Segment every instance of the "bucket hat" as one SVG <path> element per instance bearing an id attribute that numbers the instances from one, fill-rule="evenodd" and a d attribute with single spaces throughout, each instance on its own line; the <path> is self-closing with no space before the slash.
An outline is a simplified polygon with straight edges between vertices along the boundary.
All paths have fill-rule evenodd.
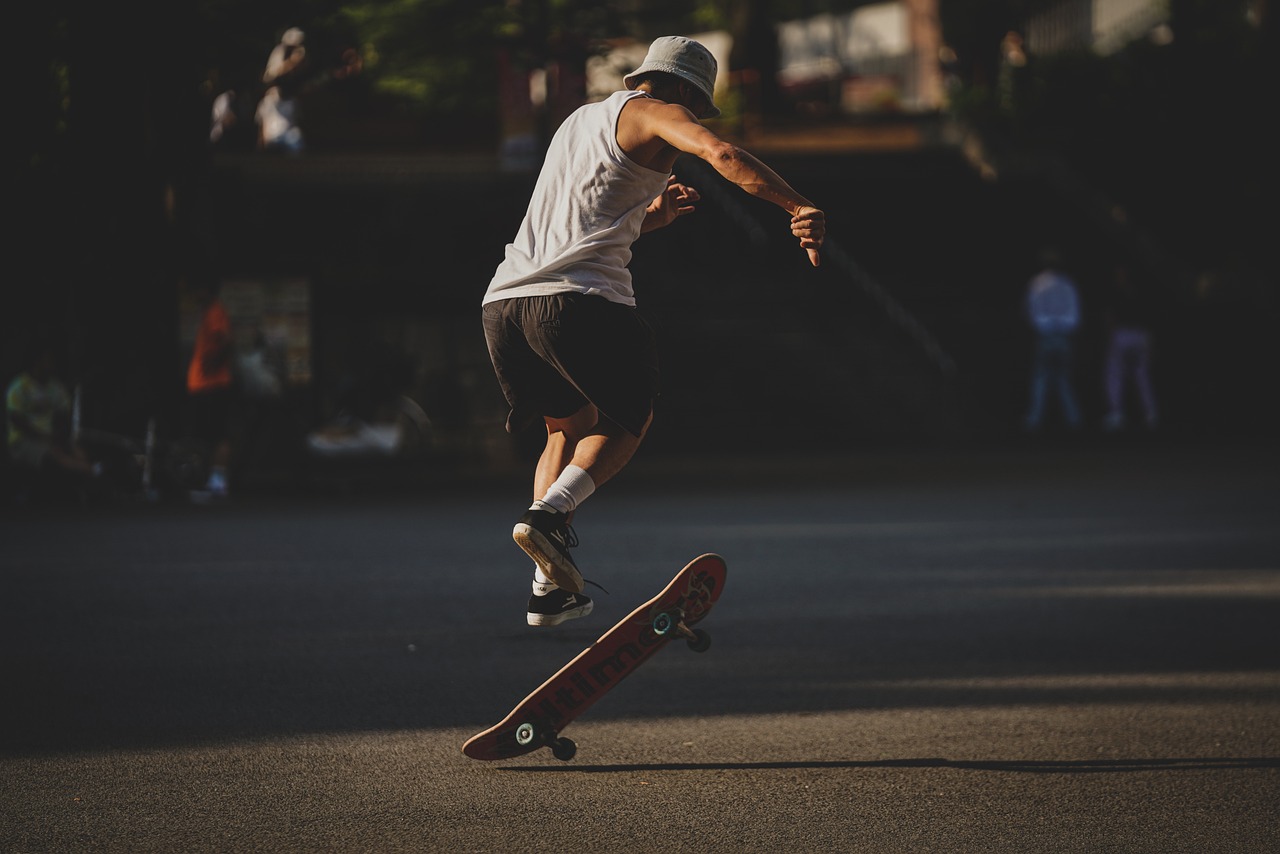
<path id="1" fill-rule="evenodd" d="M 634 89 L 637 78 L 648 72 L 663 72 L 675 75 L 694 85 L 706 96 L 709 107 L 700 118 L 713 118 L 720 115 L 720 110 L 714 105 L 714 90 L 718 67 L 715 57 L 705 46 L 694 40 L 680 36 L 665 36 L 657 39 L 652 43 L 642 64 L 622 79 L 627 89 Z"/>

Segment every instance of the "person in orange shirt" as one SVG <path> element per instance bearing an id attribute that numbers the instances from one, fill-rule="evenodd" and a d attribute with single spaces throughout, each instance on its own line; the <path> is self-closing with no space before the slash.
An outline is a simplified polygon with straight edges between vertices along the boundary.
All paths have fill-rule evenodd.
<path id="1" fill-rule="evenodd" d="M 201 310 L 201 319 L 187 372 L 188 418 L 188 433 L 209 443 L 211 452 L 209 473 L 205 491 L 213 497 L 224 498 L 229 495 L 229 467 L 231 458 L 230 419 L 233 395 L 232 352 L 231 325 L 226 311 L 219 298 L 216 286 L 206 284 L 198 287 L 196 297 Z"/>

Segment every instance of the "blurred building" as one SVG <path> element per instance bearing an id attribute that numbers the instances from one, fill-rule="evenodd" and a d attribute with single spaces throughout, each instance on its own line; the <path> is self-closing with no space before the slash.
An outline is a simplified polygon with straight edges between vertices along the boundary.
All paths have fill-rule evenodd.
<path id="1" fill-rule="evenodd" d="M 924 112 L 940 109 L 943 99 L 942 73 L 939 64 L 941 39 L 936 0 L 903 0 L 865 5 L 850 12 L 820 15 L 778 24 L 779 82 L 789 99 L 808 112 L 827 111 L 843 113 L 858 113 L 891 111 Z"/>
<path id="2" fill-rule="evenodd" d="M 1104 55 L 1115 52 L 1133 40 L 1149 34 L 1157 39 L 1167 38 L 1168 0 L 1059 0 L 1028 17 L 1026 24 L 1026 45 L 1031 52 L 1045 55 L 1070 50 L 1089 49 Z"/>

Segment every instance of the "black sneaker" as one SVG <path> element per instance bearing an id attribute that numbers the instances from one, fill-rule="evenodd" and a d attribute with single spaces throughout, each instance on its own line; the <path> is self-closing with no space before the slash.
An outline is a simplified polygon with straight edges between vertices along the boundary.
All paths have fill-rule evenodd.
<path id="1" fill-rule="evenodd" d="M 578 545 L 577 539 L 564 514 L 538 509 L 528 509 L 513 528 L 513 539 L 538 565 L 544 574 L 558 587 L 570 593 L 581 593 L 584 587 L 584 581 L 568 550 Z"/>
<path id="2" fill-rule="evenodd" d="M 530 595 L 527 617 L 529 626 L 555 626 L 567 620 L 585 616 L 591 612 L 593 604 L 591 599 L 580 593 L 573 593 L 556 588 L 543 595 Z"/>

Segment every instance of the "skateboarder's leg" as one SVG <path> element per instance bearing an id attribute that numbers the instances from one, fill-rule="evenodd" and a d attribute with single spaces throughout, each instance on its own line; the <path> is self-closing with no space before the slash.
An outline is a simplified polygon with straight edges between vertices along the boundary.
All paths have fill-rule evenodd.
<path id="1" fill-rule="evenodd" d="M 566 419 L 545 418 L 547 433 L 546 444 L 536 466 L 533 487 L 533 500 L 540 500 L 572 460 L 578 440 L 596 423 L 597 415 L 594 406 L 588 404 L 583 409 Z"/>
<path id="2" fill-rule="evenodd" d="M 605 417 L 600 416 L 595 406 L 589 404 L 565 419 L 545 418 L 548 434 L 547 442 L 535 472 L 534 497 L 571 516 L 580 501 L 621 471 L 635 454 L 652 419 L 650 415 L 638 437 Z M 591 482 L 589 488 L 573 487 L 573 472 L 566 478 L 566 469 L 571 465 L 584 472 Z"/>
<path id="3" fill-rule="evenodd" d="M 513 530 L 514 539 L 535 562 L 534 598 L 530 600 L 530 621 L 535 620 L 535 609 L 547 609 L 547 602 L 537 600 L 557 588 L 568 594 L 580 594 L 584 583 L 569 550 L 578 543 L 569 525 L 575 510 L 599 486 L 621 471 L 634 454 L 651 419 L 647 417 L 638 436 L 599 414 L 595 405 L 587 404 L 567 418 L 545 418 L 549 438 L 535 470 L 534 501 Z"/>

